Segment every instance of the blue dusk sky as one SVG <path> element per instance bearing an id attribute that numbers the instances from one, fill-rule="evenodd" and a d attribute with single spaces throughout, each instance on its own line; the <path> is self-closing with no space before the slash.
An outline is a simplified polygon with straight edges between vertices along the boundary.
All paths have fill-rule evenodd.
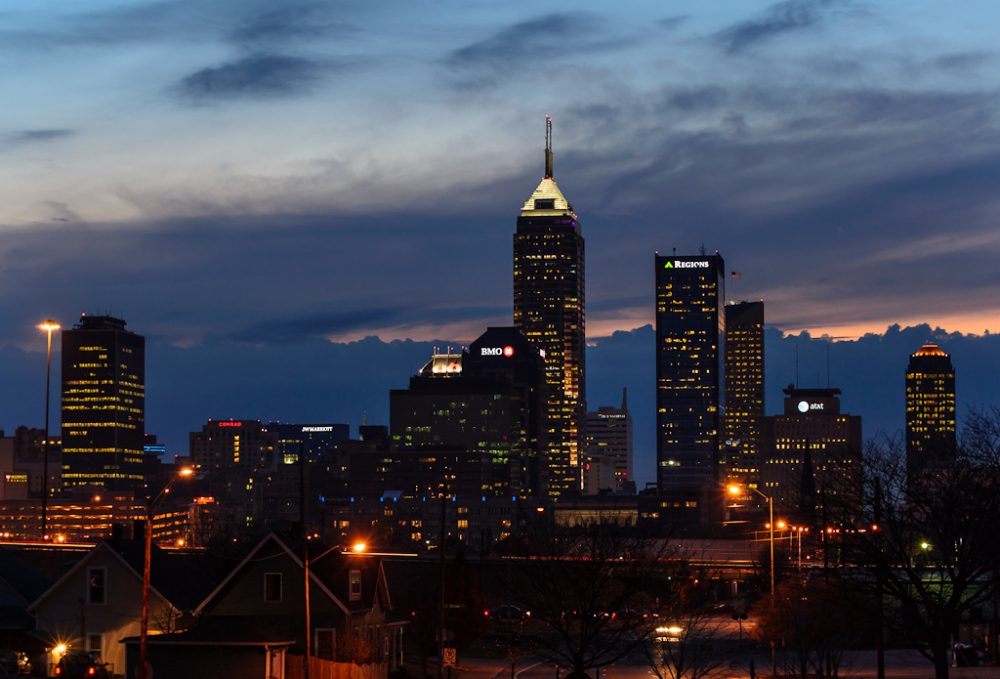
<path id="1" fill-rule="evenodd" d="M 360 338 L 471 341 L 487 326 L 511 323 L 511 239 L 517 211 L 542 174 L 545 113 L 555 118 L 555 176 L 579 215 L 587 244 L 588 335 L 593 342 L 652 322 L 653 252 L 718 250 L 743 277 L 730 286 L 729 298 L 765 298 L 769 326 L 844 339 L 924 323 L 963 333 L 1000 332 L 1000 190 L 1000 73 L 996 37 L 1000 5 L 989 0 L 839 0 L 618 2 L 285 2 L 248 0 L 66 1 L 6 0 L 0 10 L 0 331 L 0 348 L 35 359 L 41 341 L 34 324 L 49 316 L 70 325 L 82 312 L 117 314 L 148 339 L 150 369 L 198 347 L 250 348 L 277 364 L 301 342 L 356 343 Z M 35 388 L 32 382 L 8 387 L 7 404 Z M 222 374 L 206 377 L 205 390 L 230 386 Z M 20 406 L 10 405 L 0 419 L 9 429 Z M 241 413 L 204 412 L 203 419 Z M 149 430 L 163 429 L 151 412 Z"/>

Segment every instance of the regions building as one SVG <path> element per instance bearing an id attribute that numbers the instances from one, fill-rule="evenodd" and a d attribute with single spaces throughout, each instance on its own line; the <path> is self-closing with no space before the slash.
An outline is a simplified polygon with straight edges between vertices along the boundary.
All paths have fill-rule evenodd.
<path id="1" fill-rule="evenodd" d="M 126 321 L 108 316 L 83 316 L 75 327 L 62 333 L 62 383 L 61 400 L 63 484 L 67 486 L 98 485 L 114 490 L 143 489 L 149 468 L 144 450 L 145 431 L 144 338 L 126 329 Z"/>
<path id="2" fill-rule="evenodd" d="M 522 207 L 518 217 L 513 249 L 513 323 L 543 354 L 545 361 L 545 382 L 547 386 L 548 439 L 547 448 L 547 492 L 553 497 L 580 490 L 582 485 L 583 430 L 586 410 L 585 385 L 585 300 L 584 241 L 576 214 L 554 180 L 551 135 L 551 119 L 546 120 L 545 175 Z"/>
<path id="3" fill-rule="evenodd" d="M 657 482 L 667 523 L 691 525 L 713 521 L 713 511 L 722 507 L 719 466 L 725 318 L 724 305 L 725 272 L 723 257 L 703 254 L 697 256 L 655 255 L 656 331 Z"/>
<path id="4" fill-rule="evenodd" d="M 602 406 L 595 412 L 589 412 L 587 416 L 586 433 L 586 465 L 584 494 L 593 495 L 605 490 L 620 493 L 636 493 L 633 471 L 632 419 L 628 409 L 627 390 L 623 389 L 622 402 L 620 407 Z"/>
<path id="5" fill-rule="evenodd" d="M 763 301 L 749 302 L 745 301 L 725 305 L 725 374 L 724 445 L 727 481 L 745 486 L 756 484 L 759 479 L 760 428 L 764 412 L 764 305 Z"/>
<path id="6" fill-rule="evenodd" d="M 955 372 L 948 354 L 932 343 L 928 343 L 912 354 L 906 372 L 906 462 L 908 483 L 925 470 L 950 466 L 954 463 L 956 455 L 956 405 Z"/>
<path id="7" fill-rule="evenodd" d="M 835 388 L 800 388 L 790 385 L 785 389 L 784 414 L 764 418 L 761 435 L 761 488 L 763 493 L 773 499 L 775 512 L 787 517 L 794 515 L 804 522 L 826 522 L 842 516 L 844 510 L 856 505 L 860 497 L 862 478 L 862 418 L 841 412 L 839 395 L 841 391 Z"/>

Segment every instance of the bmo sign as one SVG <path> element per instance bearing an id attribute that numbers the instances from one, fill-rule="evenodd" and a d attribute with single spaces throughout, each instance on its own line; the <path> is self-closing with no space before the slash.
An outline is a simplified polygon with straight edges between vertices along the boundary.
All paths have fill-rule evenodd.
<path id="1" fill-rule="evenodd" d="M 509 358 L 514 355 L 514 348 L 509 345 L 501 347 L 481 347 L 481 356 L 501 356 Z"/>

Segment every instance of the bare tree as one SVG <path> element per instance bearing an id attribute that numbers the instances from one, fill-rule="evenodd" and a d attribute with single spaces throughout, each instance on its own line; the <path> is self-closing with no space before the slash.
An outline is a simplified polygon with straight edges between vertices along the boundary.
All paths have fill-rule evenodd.
<path id="1" fill-rule="evenodd" d="M 770 642 L 781 648 L 786 674 L 804 679 L 813 675 L 818 679 L 835 679 L 840 676 L 845 651 L 858 643 L 867 633 L 866 614 L 872 607 L 871 601 L 863 594 L 859 585 L 836 577 L 803 578 L 794 576 L 783 582 L 777 589 L 773 605 L 769 596 L 758 603 L 758 623 L 756 634 L 761 640 Z"/>
<path id="2" fill-rule="evenodd" d="M 654 624 L 648 612 L 655 601 L 655 592 L 666 547 L 665 541 L 646 541 L 621 536 L 621 528 L 593 526 L 581 532 L 534 536 L 527 546 L 530 554 L 514 558 L 509 587 L 515 601 L 531 614 L 531 623 L 525 626 L 522 638 L 537 656 L 571 669 L 567 679 L 587 676 L 587 671 L 613 664 L 642 647 L 653 632 Z"/>
<path id="3" fill-rule="evenodd" d="M 724 666 L 726 657 L 721 646 L 722 622 L 711 608 L 709 595 L 705 587 L 699 587 L 696 580 L 687 579 L 675 586 L 657 609 L 656 625 L 645 646 L 646 656 L 650 669 L 658 679 L 704 679 L 718 675 Z"/>
<path id="4" fill-rule="evenodd" d="M 914 477 L 907 478 L 904 454 L 898 440 L 871 444 L 866 460 L 867 474 L 861 519 L 851 540 L 855 565 L 868 570 L 867 582 L 880 586 L 876 594 L 886 603 L 885 623 L 934 663 L 936 679 L 947 679 L 949 671 L 949 652 L 962 618 L 991 599 L 995 573 L 1000 569 L 1000 469 L 992 459 L 990 447 L 963 450 L 952 466 L 929 469 Z M 981 421 L 981 434 L 1000 430 L 996 419 Z"/>

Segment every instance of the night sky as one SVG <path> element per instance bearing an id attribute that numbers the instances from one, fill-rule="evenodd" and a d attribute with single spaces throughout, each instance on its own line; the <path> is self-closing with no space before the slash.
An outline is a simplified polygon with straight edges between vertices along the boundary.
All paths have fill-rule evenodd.
<path id="1" fill-rule="evenodd" d="M 648 375 L 641 351 L 616 366 L 605 338 L 652 322 L 652 252 L 718 250 L 742 278 L 729 288 L 729 298 L 765 298 L 769 326 L 841 339 L 924 323 L 963 333 L 1000 332 L 1000 228 L 1000 139 L 995 2 L 788 0 L 774 4 L 732 0 L 656 2 L 259 2 L 255 0 L 47 3 L 7 0 L 0 11 L 0 231 L 0 428 L 29 422 L 41 407 L 37 353 L 45 344 L 34 324 L 49 316 L 69 325 L 83 312 L 117 314 L 149 339 L 149 430 L 162 432 L 178 453 L 187 448 L 183 433 L 209 417 L 293 417 L 304 410 L 355 423 L 362 404 L 383 422 L 387 414 L 358 367 L 410 366 L 390 386 L 402 386 L 431 341 L 469 342 L 486 327 L 511 323 L 511 244 L 517 211 L 542 174 L 545 113 L 555 118 L 555 176 L 580 217 L 587 243 L 588 334 L 594 344 L 591 396 L 610 403 L 627 374 Z M 856 362 L 841 366 L 840 383 L 857 380 Z M 775 364 L 773 390 L 789 367 Z M 172 384 L 182 374 L 197 383 Z M 259 389 L 243 386 L 256 374 Z"/>

